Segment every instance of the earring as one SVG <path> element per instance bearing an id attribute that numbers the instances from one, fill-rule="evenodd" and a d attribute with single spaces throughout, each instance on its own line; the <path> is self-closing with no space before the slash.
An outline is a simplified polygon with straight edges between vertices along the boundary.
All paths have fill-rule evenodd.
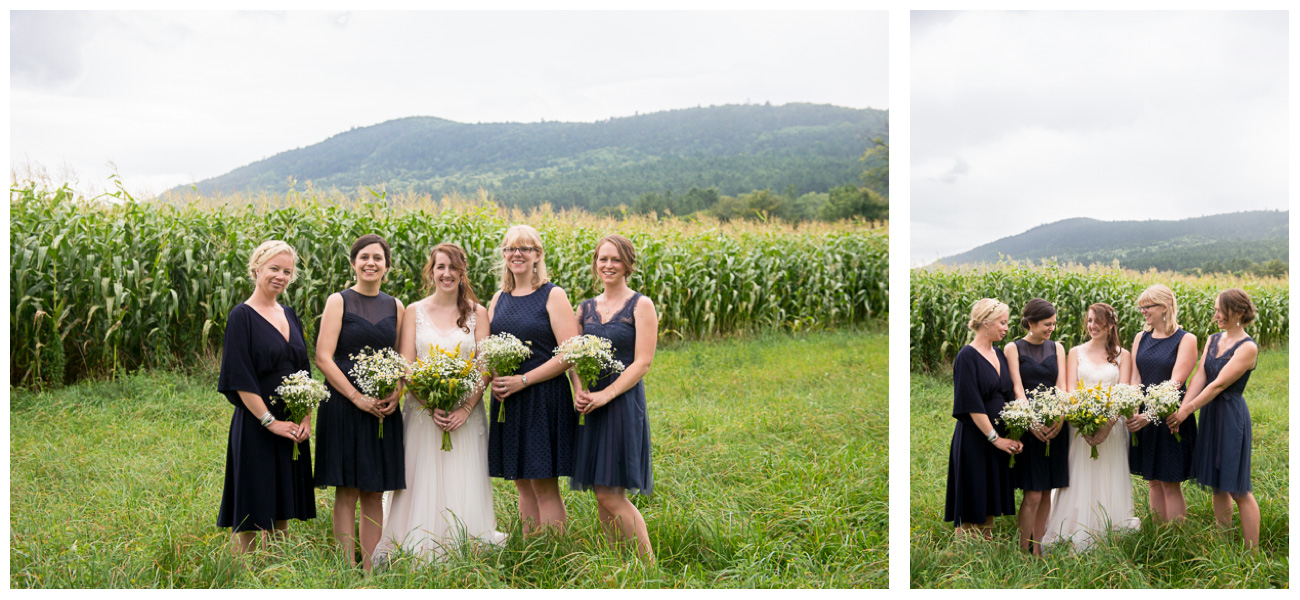
<path id="1" fill-rule="evenodd" d="M 1167 317 L 1166 315 L 1162 315 L 1162 322 L 1167 322 Z"/>
<path id="2" fill-rule="evenodd" d="M 1236 326 L 1240 327 L 1241 325 L 1240 321 L 1238 321 L 1237 323 L 1236 321 Z"/>
<path id="3" fill-rule="evenodd" d="M 537 273 L 537 265 L 535 262 L 532 267 L 532 271 L 535 276 Z"/>

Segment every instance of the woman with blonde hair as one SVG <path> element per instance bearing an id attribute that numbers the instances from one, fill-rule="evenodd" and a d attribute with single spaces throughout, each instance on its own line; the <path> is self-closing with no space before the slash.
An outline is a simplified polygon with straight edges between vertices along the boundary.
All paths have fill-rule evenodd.
<path id="1" fill-rule="evenodd" d="M 563 289 L 549 282 L 543 240 L 535 228 L 517 224 L 506 231 L 501 247 L 503 260 L 499 288 L 487 309 L 492 333 L 510 333 L 528 345 L 532 353 L 519 367 L 515 375 L 495 377 L 491 383 L 493 399 L 489 416 L 488 461 L 490 476 L 513 480 L 519 493 L 519 509 L 525 535 L 550 527 L 562 533 L 567 516 L 558 484 L 558 477 L 572 475 L 574 444 L 578 418 L 566 373 L 568 366 L 553 355 L 557 344 L 580 333 L 571 303 Z M 498 422 L 500 412 L 504 412 L 504 422 Z"/>
<path id="2" fill-rule="evenodd" d="M 1006 402 L 1012 398 L 1014 391 L 1007 360 L 994 343 L 1003 339 L 1008 331 L 1009 309 L 1006 304 L 989 297 L 974 303 L 967 326 L 974 334 L 974 340 L 959 351 L 953 363 L 954 401 L 952 416 L 957 420 L 950 448 L 944 521 L 953 522 L 958 536 L 980 533 L 991 540 L 993 517 L 1015 514 L 1015 493 L 1009 470 L 1009 456 L 1020 452 L 1022 447 L 1019 441 L 1006 438 L 994 422 Z"/>
<path id="3" fill-rule="evenodd" d="M 1151 512 L 1158 521 L 1182 520 L 1186 513 L 1186 504 L 1180 483 L 1189 478 L 1192 454 L 1197 434 L 1194 418 L 1184 423 L 1181 442 L 1170 432 L 1167 424 L 1162 422 L 1152 426 L 1145 416 L 1138 414 L 1127 420 L 1126 427 L 1137 443 L 1129 446 L 1129 469 L 1131 474 L 1140 476 L 1148 482 Z M 1141 386 L 1154 386 L 1169 380 L 1177 381 L 1182 388 L 1196 364 L 1197 338 L 1179 327 L 1176 299 L 1171 289 L 1158 283 L 1147 288 L 1136 301 L 1145 321 L 1143 329 L 1133 340 L 1131 354 L 1135 365 L 1129 383 Z"/>
<path id="4" fill-rule="evenodd" d="M 232 528 L 232 549 L 236 555 L 248 551 L 256 540 L 256 534 L 285 533 L 289 519 L 303 520 L 316 518 L 309 441 L 312 415 L 308 414 L 299 422 L 291 422 L 284 402 L 270 401 L 284 378 L 298 371 L 311 371 L 300 319 L 292 309 L 277 302 L 278 295 L 297 277 L 295 249 L 283 241 L 270 240 L 257 247 L 248 260 L 248 273 L 255 287 L 251 296 L 230 311 L 226 324 L 218 389 L 234 407 L 227 447 L 225 475 L 217 526 Z M 294 447 L 299 446 L 300 459 L 292 459 Z"/>

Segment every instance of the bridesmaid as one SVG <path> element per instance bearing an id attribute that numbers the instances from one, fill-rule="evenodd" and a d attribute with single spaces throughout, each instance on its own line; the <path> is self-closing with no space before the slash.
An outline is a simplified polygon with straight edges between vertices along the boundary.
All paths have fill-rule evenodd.
<path id="1" fill-rule="evenodd" d="M 1136 415 L 1126 421 L 1126 428 L 1137 437 L 1137 445 L 1129 447 L 1129 472 L 1148 481 L 1151 511 L 1158 521 L 1181 521 L 1186 515 L 1186 504 L 1180 483 L 1189 478 L 1192 454 L 1197 432 L 1194 417 L 1182 425 L 1182 443 L 1174 437 L 1165 423 L 1147 427 L 1150 422 L 1145 416 Z M 1178 326 L 1176 298 L 1169 287 L 1158 284 L 1145 289 L 1136 302 L 1145 319 L 1144 329 L 1134 339 L 1131 352 L 1135 366 L 1129 384 L 1153 386 L 1168 380 L 1185 383 L 1196 363 L 1197 338 Z"/>
<path id="2" fill-rule="evenodd" d="M 1202 367 L 1194 376 L 1180 409 L 1168 418 L 1170 430 L 1177 432 L 1190 420 L 1195 410 L 1201 408 L 1201 433 L 1193 450 L 1191 476 L 1198 484 L 1213 489 L 1213 503 L 1216 519 L 1222 527 L 1231 527 L 1232 503 L 1236 503 L 1240 516 L 1243 535 L 1248 548 L 1255 548 L 1259 541 L 1260 515 L 1259 507 L 1251 491 L 1250 469 L 1251 447 L 1251 421 L 1243 393 L 1256 364 L 1258 347 L 1243 329 L 1256 317 L 1256 310 L 1249 296 L 1241 289 L 1234 288 L 1222 291 L 1216 299 L 1214 319 L 1222 332 L 1211 336 L 1201 358 Z"/>
<path id="3" fill-rule="evenodd" d="M 650 436 L 643 379 L 649 369 L 656 349 L 658 318 L 651 300 L 627 287 L 628 277 L 635 271 L 636 257 L 632 242 L 622 235 L 609 235 L 599 241 L 593 256 L 592 273 L 603 286 L 603 294 L 582 303 L 580 309 L 582 332 L 612 340 L 615 358 L 627 366 L 621 374 L 607 376 L 589 384 L 589 391 L 577 391 L 576 406 L 585 416 L 585 424 L 578 428 L 571 488 L 582 491 L 594 489 L 601 526 L 612 541 L 619 532 L 624 539 L 633 540 L 642 559 L 653 563 L 654 557 L 644 517 L 625 495 L 628 490 L 645 495 L 651 494 L 653 485 Z"/>
<path id="4" fill-rule="evenodd" d="M 363 569 L 370 571 L 372 564 L 372 555 L 382 533 L 383 517 L 382 496 L 384 491 L 403 489 L 405 485 L 402 414 L 397 412 L 398 390 L 381 400 L 364 395 L 349 373 L 353 365 L 350 356 L 366 349 L 395 348 L 404 310 L 401 302 L 379 290 L 391 265 L 390 248 L 385 239 L 373 233 L 357 238 L 350 250 L 351 265 L 356 277 L 356 285 L 328 297 L 321 320 L 315 358 L 331 392 L 330 400 L 322 404 L 317 424 L 317 470 L 315 482 L 318 487 L 336 487 L 333 511 L 333 532 L 345 557 L 353 564 L 357 505 L 362 508 L 359 528 Z M 383 426 L 383 438 L 378 437 L 381 422 Z"/>
<path id="5" fill-rule="evenodd" d="M 957 420 L 950 451 L 944 521 L 953 521 L 958 537 L 981 532 L 986 539 L 992 539 L 991 527 L 995 516 L 1015 514 L 1015 495 L 1009 471 L 1009 455 L 1021 453 L 1022 445 L 1019 441 L 1001 437 L 992 420 L 996 418 L 1005 402 L 1014 392 L 1006 357 L 992 344 L 1003 339 L 1008 331 L 1009 307 L 991 297 L 975 302 L 967 325 L 974 333 L 974 340 L 958 352 L 953 364 L 954 400 L 953 417 Z"/>
<path id="6" fill-rule="evenodd" d="M 292 460 L 293 447 L 299 444 L 302 457 L 309 456 L 310 413 L 299 423 L 288 421 L 284 402 L 267 402 L 285 377 L 298 371 L 311 371 L 301 324 L 294 310 L 277 303 L 277 296 L 296 278 L 296 251 L 284 241 L 270 240 L 257 247 L 248 260 L 248 272 L 256 287 L 250 297 L 230 311 L 226 324 L 218 389 L 234 407 L 228 439 L 224 483 L 217 525 L 232 528 L 232 551 L 238 555 L 250 550 L 259 531 L 264 538 L 270 530 L 283 535 L 289 518 L 303 520 L 316 518 L 310 459 Z"/>
<path id="7" fill-rule="evenodd" d="M 568 382 L 563 379 L 567 366 L 553 356 L 557 344 L 578 334 L 579 328 L 570 302 L 564 290 L 549 282 L 541 234 L 528 225 L 515 225 L 506 231 L 502 245 L 503 264 L 500 276 L 500 288 L 488 306 L 491 333 L 508 332 L 529 345 L 533 354 L 520 365 L 516 375 L 493 378 L 488 452 L 489 476 L 513 480 L 519 493 L 519 509 L 525 535 L 551 527 L 562 534 L 567 516 L 558 484 L 558 477 L 572 475 L 574 439 L 578 420 Z M 504 423 L 497 422 L 500 411 L 505 411 Z"/>
<path id="8" fill-rule="evenodd" d="M 1069 483 L 1068 470 L 1069 435 L 1059 435 L 1064 421 L 1060 420 L 1053 424 L 1044 424 L 1045 429 L 1022 437 L 1023 449 L 1010 473 L 1015 486 L 1024 491 L 1018 518 L 1021 536 L 1020 549 L 1041 555 L 1041 545 L 1051 507 L 1051 490 L 1067 487 Z M 1066 389 L 1065 351 L 1061 343 L 1050 340 L 1057 324 L 1057 311 L 1051 303 L 1041 298 L 1034 298 L 1027 303 L 1022 314 L 1021 326 L 1027 330 L 1026 336 L 1006 346 L 1004 350 L 1016 398 L 1027 399 L 1027 393 L 1042 387 Z M 1051 456 L 1045 456 L 1050 442 Z"/>

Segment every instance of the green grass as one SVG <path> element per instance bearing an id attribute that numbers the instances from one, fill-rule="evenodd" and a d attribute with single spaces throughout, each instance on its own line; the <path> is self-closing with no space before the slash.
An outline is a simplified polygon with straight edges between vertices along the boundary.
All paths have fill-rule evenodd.
<path id="1" fill-rule="evenodd" d="M 40 393 L 11 389 L 11 494 L 10 585 L 15 588 L 126 587 L 244 588 L 463 587 L 884 587 L 887 583 L 887 341 L 884 334 L 860 330 L 662 345 L 646 381 L 654 447 L 655 492 L 652 498 L 633 497 L 645 517 L 659 563 L 643 568 L 628 547 L 608 547 L 599 532 L 593 495 L 564 491 L 570 519 L 565 536 L 522 538 L 513 484 L 493 479 L 498 527 L 511 535 L 504 549 L 471 553 L 431 566 L 405 558 L 373 578 L 345 564 L 334 545 L 330 524 L 331 491 L 317 491 L 318 518 L 307 522 L 292 521 L 287 539 L 238 562 L 228 554 L 228 531 L 215 527 L 231 407 L 215 390 L 215 373 L 210 366 L 191 373 L 152 371 Z"/>
<path id="2" fill-rule="evenodd" d="M 1262 514 L 1260 552 L 1245 552 L 1238 520 L 1231 529 L 1220 531 L 1214 521 L 1210 494 L 1194 484 L 1183 484 L 1189 509 L 1186 523 L 1178 526 L 1155 526 L 1149 509 L 1146 482 L 1134 476 L 1135 509 L 1143 525 L 1138 532 L 1110 537 L 1085 553 L 1053 553 L 1044 558 L 1029 557 L 1018 550 L 1018 531 L 1014 517 L 996 518 L 993 542 L 955 541 L 951 524 L 943 521 L 947 462 L 953 427 L 951 375 L 911 374 L 911 588 L 1277 588 L 1288 587 L 1288 351 L 1264 351 L 1245 393 L 1252 417 L 1252 485 Z"/>

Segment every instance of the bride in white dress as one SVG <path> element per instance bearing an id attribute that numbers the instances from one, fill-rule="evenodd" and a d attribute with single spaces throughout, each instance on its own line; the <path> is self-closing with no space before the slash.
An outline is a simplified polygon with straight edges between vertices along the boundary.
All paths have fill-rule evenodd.
<path id="1" fill-rule="evenodd" d="M 497 531 L 487 464 L 487 424 L 479 392 L 463 399 L 458 408 L 432 416 L 419 401 L 407 393 L 403 409 L 405 449 L 406 489 L 392 492 L 386 507 L 382 535 L 374 555 L 384 558 L 398 547 L 431 560 L 471 539 L 495 545 L 503 543 L 507 535 Z M 453 244 L 442 244 L 434 249 L 424 270 L 426 279 L 434 288 L 433 294 L 407 307 L 399 344 L 402 355 L 409 361 L 429 355 L 431 346 L 449 350 L 460 346 L 460 355 L 468 359 L 479 341 L 488 335 L 487 310 L 478 303 L 466 280 L 465 251 Z M 452 451 L 441 451 L 442 431 L 451 431 Z"/>
<path id="2" fill-rule="evenodd" d="M 1112 421 L 1090 438 L 1078 439 L 1071 443 L 1068 459 L 1069 486 L 1055 490 L 1043 542 L 1047 545 L 1060 541 L 1073 543 L 1074 549 L 1085 550 L 1109 531 L 1136 529 L 1140 524 L 1135 516 L 1132 486 L 1128 466 L 1128 432 L 1120 418 Z M 1067 359 L 1067 390 L 1100 385 L 1107 387 L 1128 379 L 1131 366 L 1129 352 L 1120 347 L 1115 310 L 1107 304 L 1100 303 L 1089 306 L 1087 326 L 1090 341 L 1071 349 Z M 1097 446 L 1099 456 L 1095 460 L 1090 457 L 1092 446 Z M 1073 435 L 1073 427 L 1066 425 L 1071 430 L 1063 433 Z"/>

